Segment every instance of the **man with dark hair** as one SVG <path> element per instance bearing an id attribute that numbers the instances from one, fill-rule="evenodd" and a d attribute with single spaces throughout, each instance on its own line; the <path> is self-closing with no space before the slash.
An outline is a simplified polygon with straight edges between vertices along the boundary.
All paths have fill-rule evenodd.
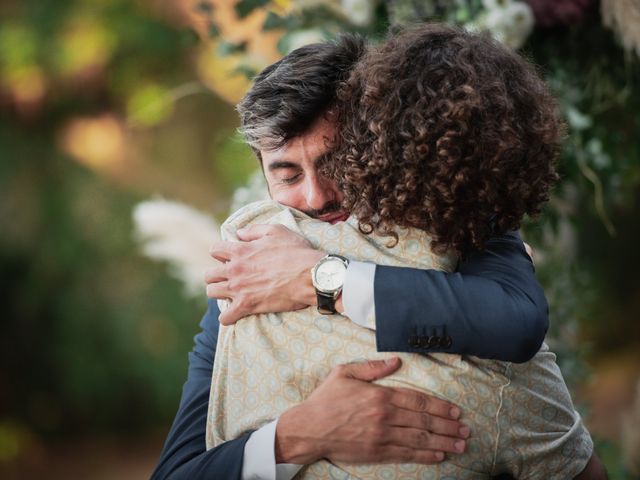
<path id="1" fill-rule="evenodd" d="M 281 224 L 303 235 L 316 247 L 331 253 L 317 264 L 312 275 L 318 288 L 336 290 L 346 259 L 425 269 L 452 270 L 459 255 L 482 247 L 489 238 L 487 225 L 491 223 L 494 235 L 517 227 L 525 214 L 536 215 L 557 177 L 554 167 L 564 127 L 554 98 L 532 65 L 491 38 L 442 25 L 421 25 L 397 33 L 378 46 L 372 46 L 341 87 L 333 113 L 314 123 L 313 130 L 324 129 L 331 153 L 328 172 L 340 187 L 348 220 L 331 225 L 272 201 L 254 202 L 230 216 L 221 227 L 222 239 L 234 240 L 238 229 L 261 224 Z M 574 478 L 582 472 L 594 453 L 591 439 L 573 405 L 554 356 L 544 345 L 531 361 L 521 364 L 451 354 L 401 355 L 403 368 L 375 384 L 413 389 L 438 395 L 462 407 L 465 422 L 475 433 L 466 452 L 438 465 L 354 465 L 334 454 L 328 462 L 312 454 L 294 459 L 308 466 L 300 478 L 342 478 L 345 472 L 356 478 L 401 478 L 411 471 L 414 477 L 476 479 L 507 471 L 516 478 Z M 221 328 L 212 381 L 208 420 L 207 445 L 215 446 L 266 423 L 309 398 L 333 366 L 363 358 L 392 358 L 376 352 L 375 333 L 342 316 L 320 316 L 313 306 L 295 311 L 249 315 L 231 327 Z M 292 155 L 289 146 L 263 152 L 264 162 L 282 161 Z M 415 432 L 408 426 L 403 432 L 409 439 Z M 363 412 L 368 410 L 368 399 L 361 399 Z"/>
<path id="2" fill-rule="evenodd" d="M 342 35 L 333 43 L 324 43 L 308 45 L 295 50 L 281 60 L 267 67 L 255 77 L 252 88 L 237 106 L 240 117 L 240 131 L 259 158 L 261 150 L 275 150 L 283 146 L 290 140 L 308 132 L 311 126 L 336 100 L 336 87 L 347 78 L 352 68 L 366 51 L 366 44 L 363 38 L 353 35 Z"/>
<path id="3" fill-rule="evenodd" d="M 221 316 L 215 303 L 211 301 L 190 359 L 189 375 L 178 412 L 153 478 L 291 478 L 277 463 L 321 456 L 354 463 L 379 462 L 436 462 L 444 458 L 443 452 L 462 452 L 469 432 L 457 421 L 461 411 L 431 396 L 407 392 L 393 392 L 394 402 L 388 403 L 390 393 L 369 381 L 391 374 L 399 365 L 381 362 L 346 366 L 321 385 L 312 397 L 270 424 L 210 450 L 205 451 L 205 424 L 217 334 L 217 316 L 226 325 L 252 313 L 287 311 L 315 304 L 326 312 L 345 312 L 352 321 L 376 331 L 378 351 L 459 353 L 516 362 L 526 361 L 538 351 L 548 325 L 546 300 L 534 276 L 532 264 L 517 233 L 495 236 L 486 242 L 484 252 L 468 252 L 454 273 L 349 263 L 342 283 L 330 293 L 315 290 L 308 271 L 325 254 L 312 250 L 304 240 L 288 230 L 272 226 L 259 226 L 239 233 L 244 244 L 217 244 L 212 254 L 227 263 L 208 272 L 208 296 L 231 299 L 231 306 Z M 340 207 L 342 197 L 335 184 L 318 173 L 318 162 L 327 154 L 331 112 L 326 111 L 334 102 L 337 83 L 344 80 L 365 49 L 361 40 L 345 36 L 335 43 L 305 46 L 264 70 L 239 108 L 244 133 L 258 155 L 273 199 L 322 220 L 336 222 L 346 218 Z M 389 414 L 372 422 L 362 422 L 362 397 L 371 408 L 384 407 Z M 415 436 L 393 434 L 411 427 L 423 433 Z M 337 439 L 352 438 L 349 446 Z"/>

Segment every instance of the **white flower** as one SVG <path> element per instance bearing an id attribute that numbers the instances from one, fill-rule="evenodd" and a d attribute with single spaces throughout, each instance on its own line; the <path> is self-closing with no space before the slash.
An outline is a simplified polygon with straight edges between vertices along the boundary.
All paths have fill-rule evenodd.
<path id="1" fill-rule="evenodd" d="M 482 32 L 485 28 L 483 23 L 476 20 L 472 21 L 471 21 L 464 24 L 463 27 L 467 32 L 477 34 Z"/>
<path id="2" fill-rule="evenodd" d="M 532 10 L 526 3 L 513 1 L 502 7 L 493 8 L 488 11 L 484 20 L 484 27 L 490 31 L 494 37 L 512 49 L 517 49 L 521 47 L 533 30 L 534 24 L 534 18 Z"/>
<path id="3" fill-rule="evenodd" d="M 589 115 L 585 114 L 570 104 L 565 111 L 567 120 L 572 129 L 578 131 L 584 130 L 591 127 L 593 123 L 592 119 Z"/>
<path id="4" fill-rule="evenodd" d="M 172 274 L 184 283 L 186 293 L 195 296 L 203 296 L 205 287 L 204 282 L 204 271 L 216 263 L 209 254 L 209 249 L 212 243 L 220 239 L 218 225 L 210 216 L 182 203 L 160 199 L 142 202 L 134 208 L 133 215 L 136 239 L 141 243 L 144 254 L 152 259 L 169 262 Z"/>
<path id="5" fill-rule="evenodd" d="M 527 32 L 527 36 L 532 31 L 535 20 L 531 7 L 527 4 L 523 2 L 512 2 L 505 7 L 507 17 L 512 28 Z"/>
<path id="6" fill-rule="evenodd" d="M 354 25 L 361 27 L 365 27 L 371 24 L 374 18 L 376 4 L 376 0 L 341 0 L 341 5 L 342 11 L 346 18 Z"/>

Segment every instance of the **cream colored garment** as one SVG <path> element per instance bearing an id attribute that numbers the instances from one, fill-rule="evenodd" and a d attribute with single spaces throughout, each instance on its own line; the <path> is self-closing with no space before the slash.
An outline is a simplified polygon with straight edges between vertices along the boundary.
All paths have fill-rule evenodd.
<path id="1" fill-rule="evenodd" d="M 488 478 L 492 473 L 508 472 L 517 478 L 568 479 L 580 472 L 592 454 L 591 440 L 572 404 L 553 354 L 544 346 L 532 361 L 521 365 L 450 354 L 399 354 L 404 364 L 397 373 L 375 383 L 390 386 L 418 389 L 451 401 L 462 408 L 464 421 L 472 428 L 466 454 L 449 456 L 447 461 L 434 467 L 411 464 L 354 466 L 320 461 L 304 468 L 296 478 L 315 479 L 339 478 L 428 479 L 465 479 Z M 323 316 L 313 307 L 294 312 L 250 316 L 229 327 L 220 326 L 214 366 L 207 424 L 207 448 L 237 437 L 247 430 L 258 428 L 308 397 L 334 366 L 363 359 L 385 358 L 393 355 L 376 351 L 375 332 L 361 327 L 341 315 Z M 385 247 L 390 238 L 360 234 L 355 218 L 335 225 L 317 221 L 269 200 L 247 206 L 230 217 L 222 226 L 222 238 L 236 241 L 236 229 L 253 224 L 281 224 L 306 237 L 314 247 L 361 261 L 426 269 L 452 270 L 456 260 L 454 256 L 436 256 L 429 248 L 429 238 L 425 233 L 414 229 L 399 230 L 400 242 L 393 248 Z"/>

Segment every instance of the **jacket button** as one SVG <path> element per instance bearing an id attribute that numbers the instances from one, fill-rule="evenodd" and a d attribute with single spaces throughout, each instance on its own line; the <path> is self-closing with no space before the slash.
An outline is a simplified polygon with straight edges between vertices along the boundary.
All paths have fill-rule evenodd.
<path id="1" fill-rule="evenodd" d="M 420 336 L 420 347 L 425 348 L 426 348 L 429 346 L 430 338 L 429 336 Z"/>
<path id="2" fill-rule="evenodd" d="M 414 348 L 418 348 L 420 345 L 420 338 L 416 335 L 411 335 L 410 337 L 409 335 L 408 343 L 410 347 Z"/>
<path id="3" fill-rule="evenodd" d="M 448 334 L 447 336 L 441 337 L 440 346 L 444 348 L 449 348 L 452 344 L 452 339 Z"/>
<path id="4" fill-rule="evenodd" d="M 435 336 L 431 336 L 429 339 L 428 345 L 430 348 L 437 347 L 440 345 L 442 337 L 434 335 Z"/>

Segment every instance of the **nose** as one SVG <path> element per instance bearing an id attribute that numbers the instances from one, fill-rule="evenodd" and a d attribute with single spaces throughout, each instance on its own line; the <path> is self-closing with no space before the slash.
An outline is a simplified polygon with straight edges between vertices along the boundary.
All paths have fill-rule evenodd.
<path id="1" fill-rule="evenodd" d="M 338 194 L 337 189 L 334 183 L 328 179 L 324 177 L 314 175 L 314 176 L 308 179 L 306 201 L 309 208 L 315 210 L 322 210 L 323 207 L 329 203 L 338 200 Z"/>

